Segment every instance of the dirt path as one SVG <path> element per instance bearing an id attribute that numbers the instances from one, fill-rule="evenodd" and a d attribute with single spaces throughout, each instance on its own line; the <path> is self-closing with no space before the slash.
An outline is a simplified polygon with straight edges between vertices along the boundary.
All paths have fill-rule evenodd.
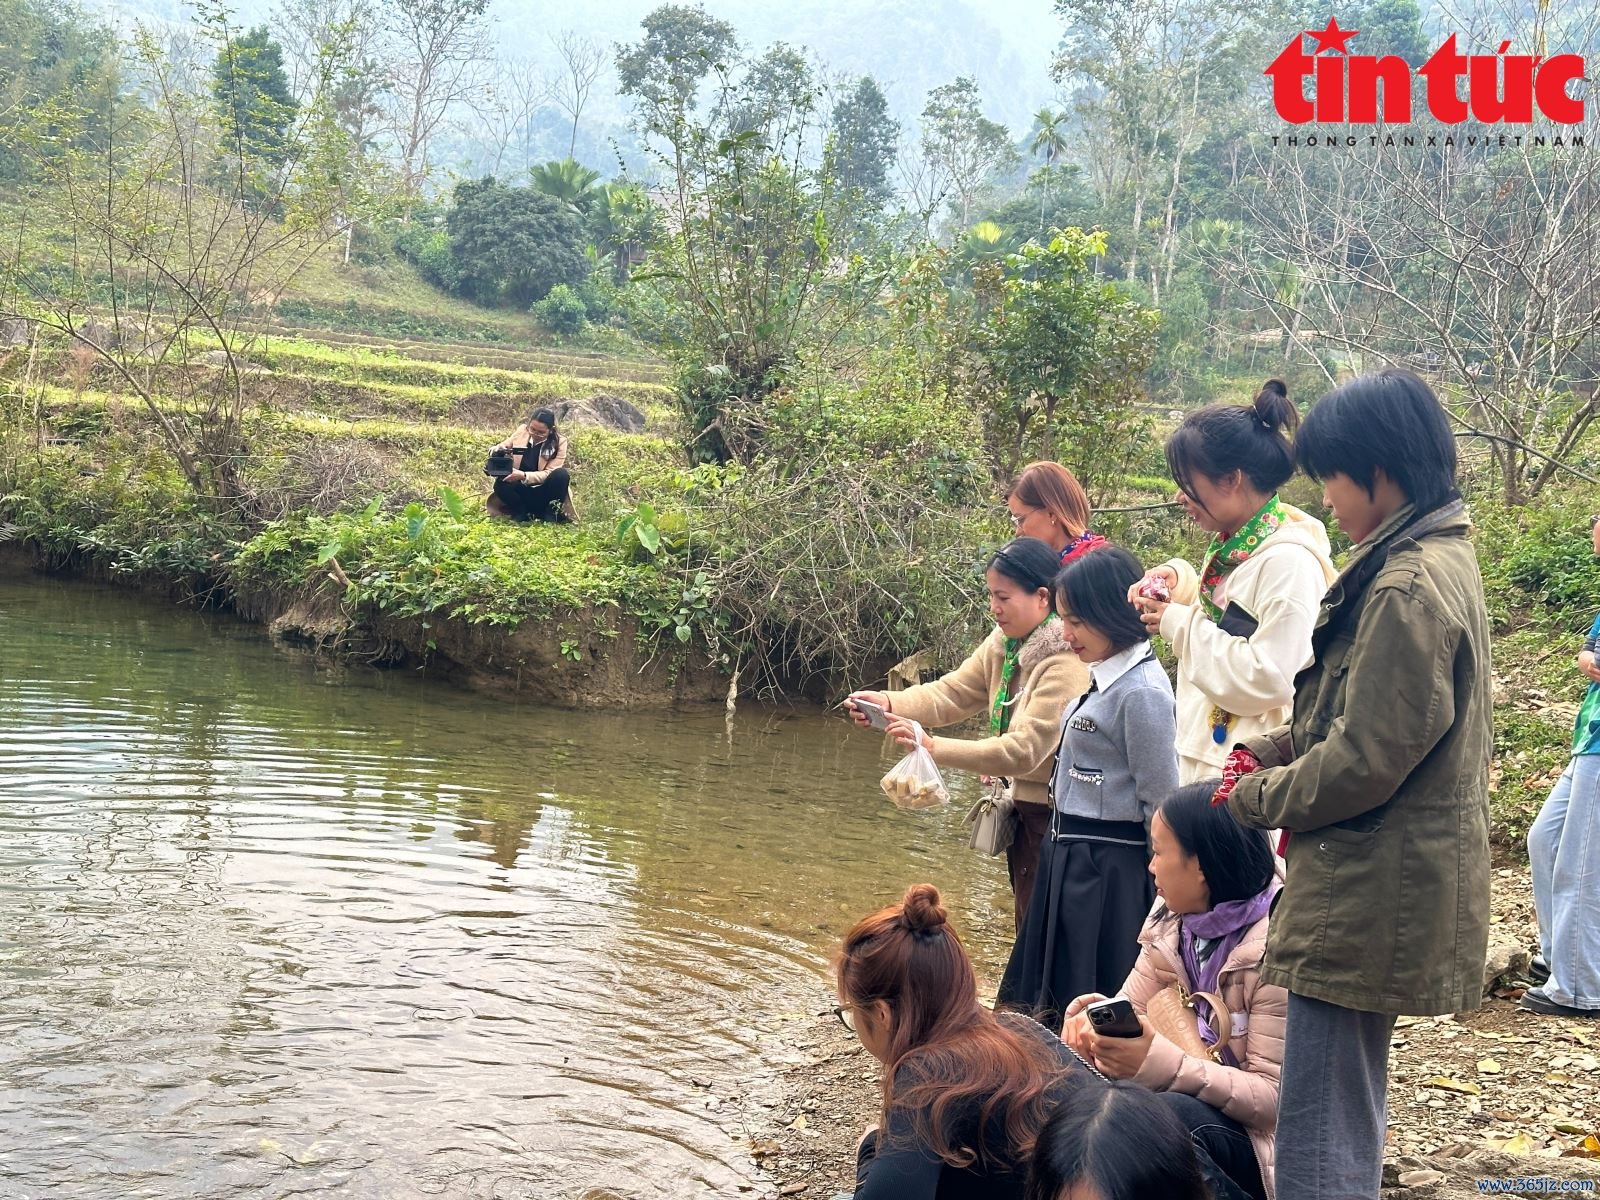
<path id="1" fill-rule="evenodd" d="M 1480 1195 L 1478 1179 L 1543 1179 L 1592 1181 L 1589 1190 L 1600 1192 L 1600 1061 L 1600 1021 L 1568 1021 L 1530 1015 L 1514 1007 L 1520 987 L 1512 982 L 1477 1012 L 1457 1017 L 1402 1019 L 1396 1030 L 1391 1066 L 1389 1154 L 1384 1199 L 1449 1200 Z M 834 999 L 818 989 L 815 1013 L 776 1015 L 762 1025 L 776 1073 L 749 1083 L 734 1101 L 743 1112 L 754 1180 L 748 1194 L 826 1199 L 853 1186 L 854 1147 L 862 1129 L 876 1121 L 878 1066 L 826 1012 Z M 1501 867 L 1495 877 L 1493 942 L 1531 948 L 1536 938 L 1526 867 Z M 1498 1194 L 1547 1195 L 1555 1188 L 1537 1184 Z"/>

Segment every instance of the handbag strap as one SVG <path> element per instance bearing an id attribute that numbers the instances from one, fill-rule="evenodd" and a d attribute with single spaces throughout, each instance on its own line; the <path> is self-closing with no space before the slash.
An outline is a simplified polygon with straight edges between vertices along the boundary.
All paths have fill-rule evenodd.
<path id="1" fill-rule="evenodd" d="M 1186 992 L 1186 1005 L 1193 1009 L 1195 998 L 1201 998 L 1206 1000 L 1211 1009 L 1213 1019 L 1210 1023 L 1217 1036 L 1217 1040 L 1210 1049 L 1213 1057 L 1219 1059 L 1222 1052 L 1227 1046 L 1231 1037 L 1231 1011 L 1218 993 L 1207 991 L 1202 992 Z"/>

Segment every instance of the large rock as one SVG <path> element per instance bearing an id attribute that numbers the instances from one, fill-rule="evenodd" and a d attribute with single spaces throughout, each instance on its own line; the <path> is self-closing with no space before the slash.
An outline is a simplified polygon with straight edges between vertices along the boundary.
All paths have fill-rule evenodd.
<path id="1" fill-rule="evenodd" d="M 647 418 L 643 411 L 628 401 L 604 394 L 599 394 L 582 399 L 564 400 L 550 405 L 560 426 L 605 428 L 627 433 L 640 433 L 646 428 Z"/>
<path id="2" fill-rule="evenodd" d="M 31 322 L 18 318 L 0 322 L 0 349 L 7 349 L 28 345 L 32 335 Z"/>
<path id="3" fill-rule="evenodd" d="M 84 321 L 76 330 L 79 337 L 103 350 L 111 350 L 119 348 L 122 340 L 115 327 L 91 317 Z"/>
<path id="4" fill-rule="evenodd" d="M 1484 970 L 1484 990 L 1486 994 L 1493 991 L 1501 979 L 1524 975 L 1531 964 L 1531 955 L 1527 949 L 1513 942 L 1495 942 L 1489 947 Z"/>

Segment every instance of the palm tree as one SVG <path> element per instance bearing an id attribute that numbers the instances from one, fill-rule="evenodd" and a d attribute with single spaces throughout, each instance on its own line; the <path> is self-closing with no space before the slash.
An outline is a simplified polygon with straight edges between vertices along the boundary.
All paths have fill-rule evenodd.
<path id="1" fill-rule="evenodd" d="M 569 158 L 529 167 L 530 182 L 535 190 L 566 203 L 579 212 L 585 211 L 601 174 Z"/>
<path id="2" fill-rule="evenodd" d="M 1007 230 L 992 221 L 982 221 L 971 227 L 956 245 L 954 257 L 959 264 L 970 273 L 974 267 L 982 263 L 999 261 L 1018 251 L 1021 240 L 1016 232 Z"/>
<path id="3" fill-rule="evenodd" d="M 1042 196 L 1040 221 L 1041 231 L 1045 220 L 1045 208 L 1050 188 L 1050 173 L 1058 157 L 1065 152 L 1068 144 L 1064 132 L 1069 116 L 1064 112 L 1056 112 L 1048 107 L 1043 107 L 1034 116 L 1036 129 L 1030 148 L 1030 153 L 1043 155 L 1045 159 L 1045 185 Z"/>
<path id="4" fill-rule="evenodd" d="M 636 184 L 612 183 L 601 186 L 592 199 L 588 219 L 590 233 L 598 247 L 612 258 L 615 281 L 623 282 L 650 238 L 654 219 L 654 210 L 644 190 Z"/>

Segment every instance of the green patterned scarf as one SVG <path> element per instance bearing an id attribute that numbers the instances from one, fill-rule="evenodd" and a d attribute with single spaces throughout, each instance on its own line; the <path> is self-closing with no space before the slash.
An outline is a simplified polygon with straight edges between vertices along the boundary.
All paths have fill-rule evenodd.
<path id="1" fill-rule="evenodd" d="M 1026 641 L 1046 625 L 1058 618 L 1053 611 L 1025 638 L 1005 638 L 1000 683 L 992 703 L 989 728 L 991 736 L 999 736 L 1005 733 L 1009 727 L 1011 711 L 1011 688 L 1019 667 L 1020 651 Z"/>
<path id="2" fill-rule="evenodd" d="M 1227 540 L 1214 537 L 1206 553 L 1199 592 L 1200 602 L 1213 622 L 1220 622 L 1224 612 L 1215 601 L 1215 594 L 1228 574 L 1253 555 L 1268 538 L 1289 519 L 1281 500 L 1275 495 Z"/>

